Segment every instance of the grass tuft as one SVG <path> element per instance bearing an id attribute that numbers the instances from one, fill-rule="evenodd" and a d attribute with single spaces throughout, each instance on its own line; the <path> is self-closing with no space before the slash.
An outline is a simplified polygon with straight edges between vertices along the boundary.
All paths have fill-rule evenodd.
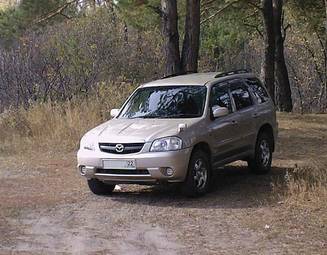
<path id="1" fill-rule="evenodd" d="M 325 165 L 318 162 L 312 162 L 312 163 L 300 166 L 296 165 L 294 169 L 287 171 L 285 175 L 286 191 L 286 201 L 291 205 L 295 204 L 299 205 L 316 204 L 318 207 L 322 204 L 327 203 L 327 170 Z"/>

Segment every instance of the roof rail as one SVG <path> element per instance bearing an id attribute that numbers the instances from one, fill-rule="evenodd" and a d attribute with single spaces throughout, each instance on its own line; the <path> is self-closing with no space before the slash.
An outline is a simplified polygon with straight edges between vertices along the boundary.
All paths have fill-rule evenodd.
<path id="1" fill-rule="evenodd" d="M 160 79 L 165 79 L 178 76 L 179 75 L 181 74 L 177 73 L 179 74 L 175 73 L 177 74 L 173 74 L 161 77 Z"/>
<path id="2" fill-rule="evenodd" d="M 241 74 L 248 73 L 250 72 L 246 69 L 239 69 L 237 70 L 233 70 L 228 72 L 224 72 L 216 75 L 215 78 L 220 78 L 225 77 L 230 75 Z"/>
<path id="3" fill-rule="evenodd" d="M 185 72 L 181 72 L 165 76 L 160 78 L 161 79 L 165 79 L 178 76 L 183 75 L 196 73 L 197 72 L 189 71 L 183 71 Z"/>

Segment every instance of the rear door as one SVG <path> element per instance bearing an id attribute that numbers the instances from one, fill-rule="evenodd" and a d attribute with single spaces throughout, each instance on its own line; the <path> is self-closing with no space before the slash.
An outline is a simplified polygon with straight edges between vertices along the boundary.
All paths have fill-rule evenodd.
<path id="1" fill-rule="evenodd" d="M 230 91 L 233 105 L 235 112 L 235 120 L 237 124 L 238 128 L 237 133 L 238 138 L 236 146 L 240 154 L 248 154 L 252 153 L 255 144 L 254 143 L 256 135 L 256 123 L 253 118 L 255 113 L 255 102 L 248 88 L 242 80 L 235 80 L 231 82 Z"/>
<path id="2" fill-rule="evenodd" d="M 217 107 L 225 107 L 229 109 L 229 114 L 225 116 L 214 119 L 210 122 L 208 127 L 210 138 L 210 143 L 213 150 L 213 159 L 214 163 L 221 162 L 234 155 L 235 155 L 235 150 L 237 150 L 238 131 L 238 127 L 235 119 L 235 115 L 230 95 L 229 84 L 227 83 L 218 83 L 212 87 L 210 94 L 210 109 Z"/>

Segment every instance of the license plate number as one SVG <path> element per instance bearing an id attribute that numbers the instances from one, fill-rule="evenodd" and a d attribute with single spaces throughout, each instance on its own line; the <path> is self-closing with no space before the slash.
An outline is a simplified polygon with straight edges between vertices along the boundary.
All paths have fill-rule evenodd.
<path id="1" fill-rule="evenodd" d="M 131 159 L 127 160 L 104 160 L 103 163 L 103 168 L 106 169 L 136 169 L 136 164 L 135 159 Z"/>

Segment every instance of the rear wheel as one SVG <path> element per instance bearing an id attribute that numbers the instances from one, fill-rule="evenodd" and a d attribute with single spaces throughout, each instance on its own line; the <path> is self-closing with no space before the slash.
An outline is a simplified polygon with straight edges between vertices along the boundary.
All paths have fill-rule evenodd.
<path id="1" fill-rule="evenodd" d="M 91 180 L 87 180 L 89 188 L 94 194 L 99 195 L 107 195 L 112 193 L 116 185 L 106 184 L 96 179 L 89 179 Z"/>
<path id="2" fill-rule="evenodd" d="M 205 194 L 208 190 L 210 182 L 211 176 L 211 168 L 208 156 L 202 150 L 198 150 L 193 152 L 189 163 L 187 176 L 185 181 L 183 184 L 182 190 L 183 194 L 189 197 L 194 197 L 199 196 Z"/>
<path id="3" fill-rule="evenodd" d="M 253 173 L 259 174 L 263 174 L 267 173 L 271 170 L 272 156 L 273 145 L 272 144 L 273 142 L 270 136 L 266 133 L 260 133 L 258 136 L 255 149 L 255 155 L 253 159 L 249 159 L 248 161 L 248 165 L 250 169 Z"/>

